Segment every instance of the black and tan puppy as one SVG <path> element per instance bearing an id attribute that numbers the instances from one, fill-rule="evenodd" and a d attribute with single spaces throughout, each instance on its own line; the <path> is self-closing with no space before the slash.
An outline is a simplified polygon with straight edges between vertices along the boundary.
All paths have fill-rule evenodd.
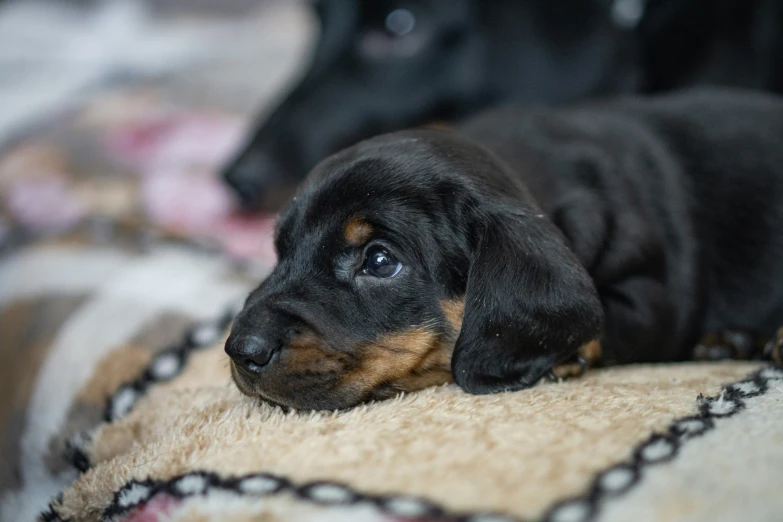
<path id="1" fill-rule="evenodd" d="M 738 91 L 695 91 L 653 99 L 630 98 L 560 111 L 504 109 L 485 114 L 456 131 L 415 130 L 375 137 L 337 154 L 317 166 L 279 219 L 276 241 L 280 264 L 250 296 L 235 322 L 226 345 L 236 383 L 244 393 L 294 408 L 337 409 L 453 380 L 471 394 L 523 389 L 584 346 L 599 339 L 605 360 L 616 363 L 683 360 L 703 332 L 735 328 L 767 334 L 783 323 L 783 101 L 775 97 Z"/>

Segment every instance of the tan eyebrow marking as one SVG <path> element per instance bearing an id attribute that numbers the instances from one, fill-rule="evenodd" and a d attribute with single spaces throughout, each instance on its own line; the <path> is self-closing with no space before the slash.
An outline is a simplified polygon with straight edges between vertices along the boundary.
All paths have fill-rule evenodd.
<path id="1" fill-rule="evenodd" d="M 349 245 L 357 247 L 362 246 L 371 236 L 373 232 L 373 227 L 362 218 L 351 218 L 346 224 L 344 230 L 344 238 Z"/>

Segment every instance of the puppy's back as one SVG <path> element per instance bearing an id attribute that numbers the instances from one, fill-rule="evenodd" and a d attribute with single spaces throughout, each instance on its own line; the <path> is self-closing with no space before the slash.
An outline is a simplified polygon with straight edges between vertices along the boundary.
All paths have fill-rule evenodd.
<path id="1" fill-rule="evenodd" d="M 748 325 L 767 334 L 783 324 L 783 101 L 780 97 L 758 93 L 711 90 L 695 91 L 654 100 L 649 109 L 632 107 L 631 111 L 650 112 L 644 115 L 680 161 L 687 186 L 693 226 L 700 245 L 700 261 L 705 268 L 705 286 L 709 288 L 707 326 L 710 330 Z"/>
<path id="2" fill-rule="evenodd" d="M 645 97 L 628 97 L 590 103 L 562 110 L 504 108 L 488 112 L 465 124 L 460 130 L 503 158 L 526 182 L 545 210 L 552 212 L 575 191 L 589 191 L 620 215 L 631 211 L 653 224 L 665 243 L 670 286 L 678 303 L 696 303 L 682 315 L 702 315 L 705 330 L 739 327 L 768 331 L 783 321 L 783 201 L 783 98 L 772 95 L 741 90 L 696 89 L 674 94 Z M 529 169 L 531 156 L 542 158 L 548 169 L 544 173 Z"/>

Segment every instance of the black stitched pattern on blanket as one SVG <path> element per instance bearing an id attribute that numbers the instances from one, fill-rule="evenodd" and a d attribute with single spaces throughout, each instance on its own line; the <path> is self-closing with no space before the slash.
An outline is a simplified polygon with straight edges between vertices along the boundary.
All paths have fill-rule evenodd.
<path id="1" fill-rule="evenodd" d="M 361 503 L 372 505 L 381 513 L 402 519 L 422 519 L 454 522 L 507 521 L 522 521 L 518 518 L 499 514 L 481 513 L 454 513 L 425 499 L 408 496 L 364 494 L 342 483 L 318 481 L 297 485 L 286 478 L 264 473 L 225 478 L 207 471 L 193 471 L 166 481 L 131 481 L 115 492 L 113 500 L 104 511 L 104 520 L 115 519 L 148 502 L 158 494 L 167 494 L 179 499 L 208 494 L 212 491 L 230 491 L 240 496 L 267 497 L 288 493 L 293 494 L 305 502 L 327 506 L 343 506 Z M 595 518 L 604 502 L 628 493 L 638 484 L 646 468 L 670 461 L 676 457 L 683 445 L 715 429 L 715 419 L 731 417 L 744 409 L 746 400 L 767 393 L 771 381 L 783 381 L 783 366 L 768 366 L 751 374 L 745 379 L 726 385 L 719 395 L 711 397 L 698 396 L 698 414 L 680 418 L 671 423 L 665 433 L 655 433 L 636 447 L 630 460 L 616 464 L 596 474 L 583 494 L 557 502 L 540 518 L 541 522 L 574 521 L 588 521 Z M 44 522 L 73 522 L 58 517 L 55 500 L 39 519 Z M 192 349 L 200 345 L 191 342 Z"/>

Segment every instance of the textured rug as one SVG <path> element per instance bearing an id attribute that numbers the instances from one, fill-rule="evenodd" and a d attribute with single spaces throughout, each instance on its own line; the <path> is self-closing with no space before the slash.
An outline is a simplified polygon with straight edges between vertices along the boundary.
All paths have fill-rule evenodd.
<path id="1" fill-rule="evenodd" d="M 106 401 L 122 383 L 133 379 L 157 353 L 179 343 L 186 333 L 197 339 L 207 339 L 208 331 L 190 332 L 199 323 L 213 317 L 246 294 L 251 282 L 237 273 L 226 259 L 190 248 L 158 242 L 141 247 L 79 243 L 72 239 L 51 240 L 20 248 L 4 256 L 0 265 L 0 463 L 0 521 L 31 522 L 53 497 L 77 477 L 77 472 L 63 458 L 70 438 L 103 422 Z"/>
<path id="2" fill-rule="evenodd" d="M 44 521 L 275 521 L 279 520 L 462 521 L 544 520 L 567 522 L 590 520 L 738 520 L 777 521 L 783 509 L 779 488 L 783 458 L 783 368 L 740 362 L 625 367 L 590 372 L 581 379 L 540 385 L 527 391 L 487 396 L 470 396 L 453 386 L 439 387 L 338 413 L 284 411 L 242 396 L 232 385 L 222 344 L 227 317 L 198 325 L 182 343 L 158 354 L 131 383 L 121 386 L 106 403 L 106 423 L 72 441 L 67 455 L 83 473 L 49 508 Z M 114 353 L 110 365 L 119 368 L 131 365 L 130 354 Z M 111 373 L 97 372 L 89 387 L 102 390 Z"/>

